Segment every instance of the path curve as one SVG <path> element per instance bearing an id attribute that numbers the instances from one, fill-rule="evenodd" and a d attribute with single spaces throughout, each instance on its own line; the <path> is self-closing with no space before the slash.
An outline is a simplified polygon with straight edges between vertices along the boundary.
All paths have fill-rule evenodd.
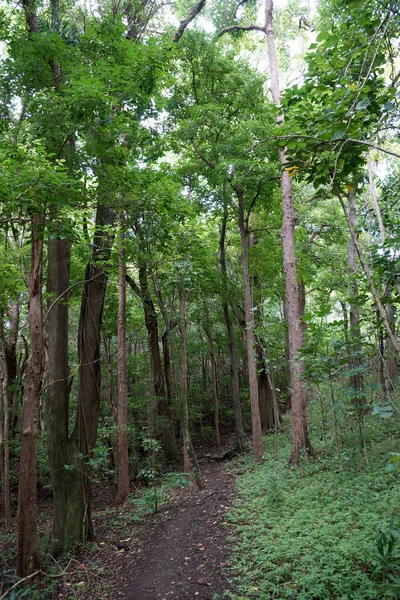
<path id="1" fill-rule="evenodd" d="M 123 570 L 124 589 L 120 591 L 119 597 L 128 600 L 212 600 L 217 593 L 221 599 L 228 598 L 227 593 L 233 589 L 228 579 L 227 564 L 229 545 L 227 540 L 229 533 L 225 520 L 226 513 L 232 505 L 234 498 L 234 476 L 226 472 L 219 461 L 211 461 L 201 467 L 206 486 L 204 491 L 199 492 L 193 487 L 184 493 L 178 501 L 161 507 L 159 514 L 150 519 L 143 531 L 134 557 Z"/>

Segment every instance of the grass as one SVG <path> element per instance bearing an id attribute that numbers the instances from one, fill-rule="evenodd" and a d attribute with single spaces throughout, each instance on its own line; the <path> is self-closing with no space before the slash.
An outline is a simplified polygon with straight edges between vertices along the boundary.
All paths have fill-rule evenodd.
<path id="1" fill-rule="evenodd" d="M 291 441 L 285 436 L 280 437 L 280 458 L 277 463 L 270 458 L 238 479 L 238 503 L 229 516 L 235 532 L 233 567 L 237 583 L 237 594 L 233 596 L 234 600 L 265 600 L 275 598 L 305 600 L 371 600 L 400 598 L 400 522 L 399 517 L 400 471 L 387 468 L 390 455 L 397 438 L 387 434 L 387 425 L 371 416 L 367 418 L 364 434 L 366 442 L 362 453 L 342 440 L 342 453 L 338 457 L 326 447 L 318 448 L 314 459 L 306 460 L 297 468 L 286 467 Z M 369 456 L 363 456 L 366 448 Z"/>

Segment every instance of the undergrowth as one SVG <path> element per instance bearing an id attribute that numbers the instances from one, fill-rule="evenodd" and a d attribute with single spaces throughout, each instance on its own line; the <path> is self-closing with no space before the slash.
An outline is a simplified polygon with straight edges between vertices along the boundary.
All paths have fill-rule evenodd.
<path id="1" fill-rule="evenodd" d="M 363 445 L 359 451 L 353 439 L 349 444 L 341 438 L 341 452 L 336 456 L 333 444 L 315 448 L 314 458 L 303 460 L 300 466 L 288 468 L 287 461 L 290 450 L 289 436 L 280 436 L 280 456 L 278 461 L 266 457 L 266 461 L 238 479 L 238 502 L 229 515 L 235 531 L 234 540 L 233 570 L 238 590 L 233 600 L 265 600 L 274 598 L 304 600 L 386 600 L 400 598 L 400 526 L 399 511 L 400 471 L 391 467 L 391 452 L 398 442 L 397 424 L 390 424 L 392 431 L 388 433 L 388 423 L 369 415 L 364 424 Z M 342 430 L 342 437 L 346 439 L 346 432 Z"/>
<path id="2" fill-rule="evenodd" d="M 94 519 L 97 542 L 86 544 L 83 548 L 72 550 L 57 561 L 49 553 L 49 514 L 41 514 L 39 533 L 42 565 L 39 576 L 27 580 L 24 585 L 19 585 L 19 581 L 15 576 L 16 550 L 17 536 L 15 531 L 2 537 L 0 549 L 0 600 L 8 589 L 7 600 L 18 600 L 24 598 L 35 600 L 50 600 L 62 598 L 66 600 L 85 600 L 92 597 L 98 600 L 112 600 L 116 597 L 114 576 L 127 549 L 133 544 L 138 524 L 148 516 L 155 513 L 160 504 L 169 501 L 190 483 L 190 474 L 173 472 L 155 478 L 151 485 L 137 488 L 135 492 L 130 493 L 127 502 L 122 506 L 108 505 L 95 512 Z M 14 589 L 9 589 L 14 585 L 18 586 Z"/>

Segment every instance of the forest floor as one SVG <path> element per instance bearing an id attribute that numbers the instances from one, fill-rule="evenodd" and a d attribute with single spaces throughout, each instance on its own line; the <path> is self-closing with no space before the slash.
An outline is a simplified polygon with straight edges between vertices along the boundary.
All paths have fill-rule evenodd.
<path id="1" fill-rule="evenodd" d="M 93 517 L 96 533 L 96 542 L 89 544 L 82 550 L 59 561 L 52 559 L 48 551 L 51 522 L 51 504 L 49 494 L 39 497 L 40 514 L 39 533 L 43 563 L 41 576 L 19 583 L 14 574 L 16 538 L 16 523 L 11 534 L 0 535 L 4 543 L 0 543 L 0 598 L 13 585 L 17 586 L 11 595 L 15 599 L 27 596 L 33 600 L 53 600 L 61 598 L 67 600 L 225 600 L 233 589 L 228 563 L 230 552 L 228 537 L 230 532 L 225 516 L 234 503 L 236 474 L 243 473 L 236 464 L 221 459 L 229 448 L 229 443 L 218 449 L 203 443 L 197 449 L 205 489 L 200 492 L 187 474 L 172 472 L 157 481 L 158 511 L 153 515 L 152 490 L 149 486 L 133 490 L 124 506 L 115 507 L 113 503 L 115 489 L 104 482 L 93 485 Z"/>
<path id="2" fill-rule="evenodd" d="M 129 550 L 124 556 L 120 577 L 121 588 L 118 597 L 130 600 L 166 600 L 170 599 L 183 600 L 225 598 L 228 591 L 232 589 L 227 573 L 227 560 L 229 553 L 227 538 L 229 532 L 225 522 L 226 513 L 232 505 L 234 497 L 234 476 L 222 467 L 221 461 L 211 460 L 207 463 L 202 463 L 202 472 L 206 488 L 199 492 L 193 484 L 178 498 L 161 507 L 158 513 L 145 521 L 139 532 L 135 532 L 135 540 L 130 542 Z"/>

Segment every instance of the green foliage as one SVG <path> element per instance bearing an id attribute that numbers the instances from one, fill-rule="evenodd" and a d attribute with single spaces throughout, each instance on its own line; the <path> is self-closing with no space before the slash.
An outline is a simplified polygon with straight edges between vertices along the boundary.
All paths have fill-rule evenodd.
<path id="1" fill-rule="evenodd" d="M 278 598 L 361 600 L 398 597 L 400 546 L 396 516 L 400 478 L 388 474 L 378 459 L 369 471 L 359 472 L 351 466 L 338 470 L 332 458 L 317 457 L 311 461 L 307 460 L 297 469 L 291 470 L 283 464 L 289 451 L 289 445 L 281 449 L 281 458 L 279 464 L 269 460 L 238 480 L 239 502 L 230 517 L 235 529 L 235 538 L 240 540 L 234 551 L 234 569 L 237 573 L 238 593 L 232 597 L 264 600 Z"/>

